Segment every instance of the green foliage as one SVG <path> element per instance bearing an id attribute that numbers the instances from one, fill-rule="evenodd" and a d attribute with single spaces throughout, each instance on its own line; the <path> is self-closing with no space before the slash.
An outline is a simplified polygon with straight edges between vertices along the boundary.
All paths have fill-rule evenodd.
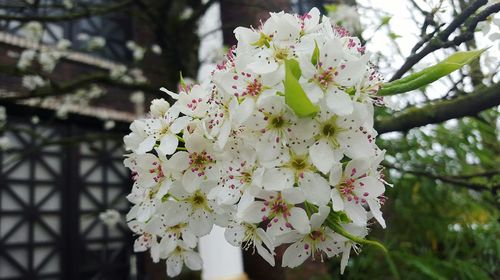
<path id="1" fill-rule="evenodd" d="M 316 40 L 315 42 L 315 47 L 311 58 L 311 62 L 314 66 L 318 66 L 317 65 L 319 61 L 320 53 Z"/>
<path id="2" fill-rule="evenodd" d="M 388 188 L 385 195 L 389 198 L 383 207 L 384 216 L 388 225 L 385 230 L 375 223 L 369 237 L 380 241 L 388 248 L 389 259 L 375 247 L 364 245 L 360 254 L 351 258 L 345 273 L 340 279 L 466 279 L 474 280 L 499 279 L 500 271 L 497 263 L 500 257 L 499 197 L 492 191 L 473 191 L 465 185 L 448 184 L 438 180 L 388 168 L 386 180 L 394 184 L 393 188 Z M 470 177 L 465 174 L 479 174 L 500 167 L 500 144 L 497 139 L 496 120 L 500 115 L 496 110 L 482 112 L 478 117 L 452 121 L 439 125 L 431 126 L 379 139 L 379 145 L 387 150 L 387 162 L 403 169 L 460 178 L 472 183 L 481 184 L 491 189 L 500 184 L 500 175 Z M 340 260 L 336 259 L 329 263 L 331 279 L 339 279 L 339 266 Z"/>
<path id="3" fill-rule="evenodd" d="M 296 60 L 291 59 L 285 62 L 285 78 L 284 82 L 285 96 L 285 101 L 288 106 L 293 110 L 298 117 L 309 117 L 314 116 L 318 112 L 318 108 L 310 101 L 299 82 L 298 81 L 301 75 L 301 70 L 299 64 Z"/>
<path id="4" fill-rule="evenodd" d="M 384 16 L 383 18 L 382 16 L 381 22 L 381 26 L 389 24 L 390 21 L 392 17 L 390 16 Z"/>
<path id="5" fill-rule="evenodd" d="M 377 94 L 384 96 L 387 95 L 392 95 L 406 92 L 420 88 L 433 82 L 461 68 L 480 56 L 485 50 L 481 50 L 458 52 L 448 57 L 443 61 L 423 70 L 398 80 L 384 84 L 382 88 Z"/>

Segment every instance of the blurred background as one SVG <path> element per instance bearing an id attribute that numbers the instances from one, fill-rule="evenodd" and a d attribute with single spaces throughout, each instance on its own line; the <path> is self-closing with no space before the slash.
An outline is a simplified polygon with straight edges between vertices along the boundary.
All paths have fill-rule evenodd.
<path id="1" fill-rule="evenodd" d="M 132 185 L 130 174 L 122 165 L 124 151 L 122 140 L 131 121 L 144 115 L 152 99 L 166 96 L 159 87 L 176 90 L 180 75 L 192 82 L 205 80 L 235 40 L 232 31 L 237 26 L 259 26 L 259 21 L 268 18 L 268 12 L 288 11 L 303 14 L 315 7 L 360 38 L 386 80 L 393 80 L 433 64 L 455 51 L 489 48 L 482 56 L 467 67 L 423 89 L 387 98 L 390 108 L 376 108 L 376 127 L 379 132 L 378 145 L 386 151 L 386 180 L 395 186 L 387 190 L 383 211 L 388 227 L 384 230 L 374 224 L 369 237 L 381 241 L 390 251 L 389 255 L 365 245 L 359 255 L 351 257 L 345 275 L 340 275 L 338 258 L 323 262 L 309 262 L 296 269 L 273 268 L 250 252 L 244 252 L 244 270 L 249 279 L 500 279 L 499 203 L 500 173 L 499 69 L 500 21 L 498 1 L 468 0 L 138 0 L 0 0 L 0 279 L 166 279 L 165 266 L 151 262 L 148 254 L 132 252 L 133 236 L 126 226 L 124 216 L 129 206 L 126 197 Z M 200 273 L 185 271 L 178 279 L 200 279 Z M 283 251 L 277 248 L 278 263 Z"/>

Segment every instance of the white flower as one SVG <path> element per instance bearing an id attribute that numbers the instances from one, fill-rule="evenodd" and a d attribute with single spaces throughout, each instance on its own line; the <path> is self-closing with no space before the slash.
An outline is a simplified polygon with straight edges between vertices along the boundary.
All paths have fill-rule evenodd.
<path id="1" fill-rule="evenodd" d="M 358 244 L 338 234 L 335 234 L 335 238 L 337 239 L 339 244 L 342 244 L 341 272 L 343 274 L 346 266 L 347 266 L 350 255 L 351 249 L 354 249 L 357 254 L 360 250 Z M 348 233 L 355 236 L 359 238 L 364 238 L 368 233 L 366 227 L 357 225 L 350 223 L 352 224 L 346 224 L 342 226 Z"/>
<path id="2" fill-rule="evenodd" d="M 158 118 L 165 116 L 165 115 L 170 107 L 170 104 L 165 100 L 161 98 L 159 99 L 155 99 L 151 102 L 150 111 L 152 116 Z"/>
<path id="3" fill-rule="evenodd" d="M 119 212 L 117 210 L 113 209 L 107 209 L 106 211 L 102 212 L 99 214 L 99 218 L 105 225 L 109 227 L 113 227 L 120 222 L 121 218 L 121 216 Z"/>
<path id="4" fill-rule="evenodd" d="M 0 124 L 1 124 L 5 123 L 7 119 L 7 115 L 6 110 L 4 106 L 0 106 Z"/>
<path id="5" fill-rule="evenodd" d="M 153 46 L 152 44 L 151 51 L 154 53 L 158 55 L 160 55 L 162 52 L 162 50 L 160 46 L 156 44 L 154 44 Z"/>
<path id="6" fill-rule="evenodd" d="M 188 268 L 192 270 L 200 270 L 202 267 L 202 260 L 198 253 L 194 251 L 185 245 L 184 246 L 181 242 L 169 256 L 166 261 L 167 267 L 167 276 L 174 277 L 180 274 L 184 262 Z"/>
<path id="7" fill-rule="evenodd" d="M 146 49 L 140 46 L 134 42 L 132 41 L 128 41 L 126 45 L 128 49 L 130 49 L 132 52 L 133 57 L 135 61 L 139 61 L 142 60 L 146 51 Z"/>
<path id="8" fill-rule="evenodd" d="M 335 23 L 342 26 L 351 32 L 357 33 L 361 31 L 361 27 L 360 16 L 357 11 L 355 6 L 352 6 L 344 4 L 335 5 L 335 10 L 331 11 L 328 15 Z"/>
<path id="9" fill-rule="evenodd" d="M 104 129 L 106 130 L 110 130 L 115 127 L 116 124 L 115 123 L 113 120 L 109 120 L 105 121 L 104 125 Z"/>
<path id="10" fill-rule="evenodd" d="M 90 35 L 86 33 L 80 33 L 77 35 L 77 39 L 82 41 L 86 41 L 90 39 Z"/>
<path id="11" fill-rule="evenodd" d="M 103 48 L 106 44 L 106 40 L 104 37 L 98 36 L 94 36 L 96 37 L 90 37 L 87 42 L 87 47 L 89 50 L 93 50 Z"/>
<path id="12" fill-rule="evenodd" d="M 74 6 L 74 4 L 72 0 L 63 0 L 63 4 L 66 9 L 72 9 Z"/>
<path id="13" fill-rule="evenodd" d="M 135 91 L 137 92 L 133 92 L 130 97 L 130 101 L 135 104 L 140 104 L 144 103 L 145 97 L 143 92 L 141 91 Z"/>
<path id="14" fill-rule="evenodd" d="M 218 183 L 212 192 L 218 203 L 224 205 L 231 205 L 237 203 L 243 194 L 251 188 L 260 188 L 264 171 L 264 169 L 258 165 L 256 155 L 251 147 L 242 147 L 245 143 L 235 142 L 227 145 L 230 147 L 236 147 L 239 145 L 238 153 L 231 159 L 218 164 L 217 169 L 220 173 Z"/>
<path id="15" fill-rule="evenodd" d="M 303 145 L 293 144 L 289 152 L 289 155 L 282 155 L 281 158 L 283 160 L 281 164 L 277 164 L 275 167 L 267 169 L 264 174 L 262 181 L 262 187 L 267 190 L 278 190 L 291 189 L 295 184 L 302 190 L 307 200 L 308 201 L 317 205 L 326 205 L 329 201 L 329 195 L 331 190 L 327 180 L 323 178 L 321 174 L 316 172 L 315 167 L 311 164 L 307 150 L 307 146 Z"/>
<path id="16" fill-rule="evenodd" d="M 178 94 L 161 87 L 174 101 L 171 105 L 164 99 L 154 99 L 147 118 L 134 121 L 130 127 L 131 133 L 123 138 L 128 154 L 123 164 L 132 171 L 134 183 L 127 198 L 133 205 L 126 217 L 130 227 L 139 236 L 134 245 L 136 251 L 149 250 L 154 261 L 166 260 L 168 276 L 180 274 L 184 261 L 190 269 L 201 269 L 201 261 L 195 250 L 199 238 L 209 233 L 214 224 L 226 228 L 225 237 L 233 245 L 256 251 L 270 264 L 274 265 L 274 248 L 288 243 L 282 265 L 295 268 L 310 257 L 330 258 L 342 254 L 342 272 L 346 264 L 352 247 L 357 248 L 345 232 L 364 238 L 368 231 L 369 220 L 373 217 L 385 228 L 380 206 L 384 201 L 385 182 L 381 177 L 379 166 L 384 154 L 375 144 L 374 105 L 383 105 L 383 98 L 376 96 L 382 81 L 375 66 L 370 63 L 361 42 L 339 27 L 332 27 L 330 20 L 321 16 L 317 8 L 302 16 L 285 13 L 274 13 L 256 29 L 239 27 L 234 31 L 239 44 L 228 51 L 223 63 L 218 64 L 208 80 L 200 84 L 184 79 L 178 87 Z M 142 72 L 121 67 L 111 71 L 112 78 L 125 83 L 145 82 Z M 141 115 L 145 95 L 135 95 L 132 99 Z M 126 46 L 142 57 L 143 48 L 130 41 Z M 303 91 L 305 108 L 296 106 Z"/>
<path id="17" fill-rule="evenodd" d="M 188 192 L 190 192 L 197 188 L 201 183 L 207 180 L 213 180 L 217 177 L 216 160 L 211 144 L 210 146 L 209 140 L 196 133 L 185 139 L 185 146 L 187 151 L 181 151 L 176 153 L 177 157 L 176 157 L 179 166 L 185 166 L 186 169 L 182 177 L 182 183 Z"/>
<path id="18" fill-rule="evenodd" d="M 324 253 L 328 259 L 338 254 L 342 251 L 342 247 L 337 244 L 338 240 L 331 229 L 323 225 L 324 222 L 330 211 L 329 207 L 325 206 L 321 206 L 318 212 L 313 214 L 310 221 L 311 227 L 311 231 L 304 234 L 299 234 L 295 237 L 290 237 L 297 240 L 287 248 L 283 256 L 282 266 L 293 268 L 298 266 L 304 262 L 309 257 L 315 258 L 315 253 L 319 251 L 322 262 Z"/>
<path id="19" fill-rule="evenodd" d="M 11 140 L 6 136 L 1 136 L 0 139 L 0 151 L 2 150 L 6 150 L 10 148 L 12 145 Z"/>
<path id="20" fill-rule="evenodd" d="M 248 223 L 234 223 L 228 226 L 225 232 L 225 237 L 228 242 L 234 246 L 241 247 L 246 250 L 250 248 L 257 249 L 258 254 L 262 256 L 269 264 L 273 266 L 275 265 L 274 254 L 274 246 L 271 238 L 263 229 L 258 227 L 254 224 Z M 266 247 L 262 246 L 265 245 Z"/>
<path id="21" fill-rule="evenodd" d="M 178 94 L 172 92 L 164 88 L 160 89 L 168 94 L 173 98 L 177 100 L 172 107 L 174 107 L 184 114 L 193 117 L 203 117 L 207 114 L 207 110 L 209 106 L 207 101 L 210 96 L 210 92 L 199 85 L 196 85 L 187 92 L 181 92 Z"/>
<path id="22" fill-rule="evenodd" d="M 35 116 L 32 116 L 30 120 L 32 124 L 36 124 L 35 125 L 39 123 L 40 122 L 40 118 L 38 116 L 34 115 Z"/>
<path id="23" fill-rule="evenodd" d="M 70 41 L 66 39 L 62 39 L 58 41 L 56 48 L 61 50 L 65 50 L 71 46 L 71 41 Z"/>
<path id="24" fill-rule="evenodd" d="M 382 156 L 370 158 L 360 158 L 352 160 L 348 162 L 343 172 L 341 164 L 335 164 L 330 173 L 330 182 L 334 187 L 331 192 L 332 206 L 335 211 L 345 210 L 348 215 L 356 225 L 365 225 L 367 220 L 367 214 L 364 205 L 369 206 L 372 213 L 379 223 L 385 228 L 385 222 L 380 211 L 380 206 L 379 197 L 384 193 L 385 189 L 383 182 L 379 178 L 378 171 L 372 168 L 378 165 L 382 159 Z"/>
<path id="25" fill-rule="evenodd" d="M 314 132 L 316 141 L 309 149 L 309 153 L 313 164 L 324 174 L 328 173 L 329 169 L 345 155 L 351 158 L 366 157 L 372 156 L 376 153 L 374 139 L 376 135 L 372 129 L 363 127 L 363 124 L 352 115 L 343 117 L 336 115 L 327 109 L 325 105 L 320 105 L 320 111 L 314 120 L 318 123 L 315 125 L 316 131 Z"/>
<path id="26" fill-rule="evenodd" d="M 43 87 L 48 84 L 47 83 L 41 76 L 37 75 L 25 75 L 27 76 L 23 76 L 22 83 L 23 87 L 27 88 L 29 90 L 34 90 L 41 87 Z"/>
<path id="27" fill-rule="evenodd" d="M 179 17 L 179 19 L 185 20 L 189 18 L 192 14 L 193 13 L 193 9 L 190 7 L 186 7 L 182 12 Z"/>
<path id="28" fill-rule="evenodd" d="M 251 203 L 244 211 L 242 219 L 247 222 L 254 223 L 263 222 L 268 222 L 266 231 L 273 236 L 277 236 L 288 232 L 292 230 L 296 230 L 300 233 L 305 233 L 311 231 L 306 212 L 301 208 L 295 205 L 304 202 L 305 198 L 301 190 L 293 189 L 286 189 L 280 192 L 260 191 L 256 196 L 257 198 L 262 199 Z"/>
<path id="29" fill-rule="evenodd" d="M 36 52 L 35 50 L 27 49 L 29 50 L 24 50 L 21 54 L 17 64 L 17 67 L 22 70 L 24 70 L 31 66 L 32 63 L 36 56 Z"/>
<path id="30" fill-rule="evenodd" d="M 42 67 L 43 71 L 47 72 L 49 73 L 53 71 L 55 67 L 57 62 L 61 56 L 59 52 L 55 51 L 42 51 L 38 57 L 38 61 Z"/>
<path id="31" fill-rule="evenodd" d="M 171 190 L 171 195 L 180 201 L 177 202 L 179 215 L 184 218 L 193 234 L 199 237 L 206 235 L 211 231 L 217 214 L 215 201 L 208 198 L 208 194 L 213 186 L 206 184 L 201 185 L 191 192 L 187 192 L 180 183 L 174 185 Z"/>
<path id="32" fill-rule="evenodd" d="M 32 21 L 25 24 L 22 28 L 22 29 L 25 35 L 28 39 L 31 39 L 37 41 L 41 40 L 41 39 L 43 35 L 43 27 L 41 23 L 39 22 Z"/>

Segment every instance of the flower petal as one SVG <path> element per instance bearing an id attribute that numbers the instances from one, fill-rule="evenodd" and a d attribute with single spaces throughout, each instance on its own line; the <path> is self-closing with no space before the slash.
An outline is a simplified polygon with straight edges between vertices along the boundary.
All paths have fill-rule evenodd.
<path id="1" fill-rule="evenodd" d="M 340 194 L 336 188 L 334 188 L 331 190 L 332 208 L 335 211 L 342 211 L 344 208 L 344 203 L 342 198 Z"/>
<path id="2" fill-rule="evenodd" d="M 212 230 L 213 224 L 213 217 L 209 214 L 206 213 L 205 210 L 200 209 L 195 211 L 194 211 L 190 217 L 189 218 L 189 226 L 192 230 L 195 235 L 199 237 L 203 236 L 207 234 Z"/>
<path id="3" fill-rule="evenodd" d="M 251 203 L 248 207 L 243 210 L 242 215 L 242 219 L 247 222 L 254 223 L 258 223 L 262 221 L 263 217 L 267 217 L 269 214 L 269 207 L 266 207 L 263 202 L 260 201 L 256 201 Z"/>
<path id="4" fill-rule="evenodd" d="M 179 255 L 174 255 L 170 257 L 169 257 L 166 262 L 167 266 L 167 275 L 170 277 L 174 277 L 180 274 L 183 265 L 183 261 Z"/>
<path id="5" fill-rule="evenodd" d="M 354 224 L 362 226 L 366 225 L 367 219 L 367 213 L 365 209 L 360 205 L 362 204 L 351 202 L 347 202 L 349 203 L 345 203 L 344 208 L 348 215 L 350 217 Z"/>
<path id="6" fill-rule="evenodd" d="M 150 136 L 149 136 L 141 142 L 135 152 L 138 154 L 143 154 L 149 151 L 153 148 L 156 143 L 156 138 L 152 135 Z"/>
<path id="7" fill-rule="evenodd" d="M 305 240 L 301 240 L 297 242 L 290 245 L 287 249 L 283 255 L 282 267 L 288 267 L 293 268 L 298 266 L 302 264 L 311 254 L 311 246 L 304 241 Z"/>
<path id="8" fill-rule="evenodd" d="M 348 94 L 341 90 L 337 89 L 333 89 L 327 93 L 325 98 L 327 107 L 335 114 L 341 116 L 346 116 L 352 113 L 354 107 L 353 102 Z"/>
<path id="9" fill-rule="evenodd" d="M 331 147 L 325 139 L 321 139 L 309 148 L 309 154 L 311 161 L 314 165 L 320 171 L 324 174 L 327 174 L 332 167 L 334 163 L 334 155 L 333 151 Z"/>
<path id="10" fill-rule="evenodd" d="M 202 260 L 198 253 L 193 252 L 189 251 L 185 251 L 183 255 L 184 255 L 184 261 L 187 267 L 192 270 L 200 270 L 202 267 Z"/>
<path id="11" fill-rule="evenodd" d="M 179 142 L 175 134 L 168 133 L 162 137 L 158 149 L 160 152 L 166 155 L 169 155 L 173 154 L 176 150 Z"/>
<path id="12" fill-rule="evenodd" d="M 290 216 L 288 217 L 288 221 L 293 227 L 296 230 L 300 233 L 305 234 L 309 232 L 310 232 L 311 228 L 310 226 L 308 217 L 304 209 L 297 207 L 293 207 L 290 211 Z"/>
<path id="13" fill-rule="evenodd" d="M 307 201 L 311 202 L 317 205 L 326 205 L 330 200 L 330 194 L 331 190 L 330 186 L 326 180 L 317 173 L 306 172 L 303 178 L 299 180 L 299 185 L 303 190 Z"/>
<path id="14" fill-rule="evenodd" d="M 169 129 L 172 133 L 177 134 L 181 132 L 189 123 L 191 120 L 191 118 L 187 116 L 183 116 L 174 120 Z"/>
<path id="15" fill-rule="evenodd" d="M 284 189 L 282 192 L 283 199 L 288 203 L 292 204 L 296 204 L 304 202 L 305 198 L 303 191 L 297 188 L 290 188 L 288 189 Z"/>
<path id="16" fill-rule="evenodd" d="M 374 199 L 367 199 L 367 202 L 370 208 L 371 213 L 372 213 L 375 218 L 383 228 L 386 228 L 386 224 L 384 219 L 382 215 L 382 213 L 380 209 L 380 205 L 378 201 Z"/>
<path id="17" fill-rule="evenodd" d="M 334 163 L 330 171 L 329 179 L 329 183 L 333 186 L 336 186 L 340 181 L 342 177 L 342 164 L 337 162 L 338 163 Z"/>
<path id="18" fill-rule="evenodd" d="M 287 168 L 273 168 L 265 171 L 262 181 L 262 185 L 265 190 L 274 191 L 280 191 L 288 188 L 292 188 L 294 183 L 294 176 L 293 171 Z"/>
<path id="19" fill-rule="evenodd" d="M 319 229 L 328 216 L 330 211 L 330 208 L 327 206 L 320 206 L 318 212 L 313 214 L 312 215 L 310 221 L 311 226 L 312 230 Z"/>

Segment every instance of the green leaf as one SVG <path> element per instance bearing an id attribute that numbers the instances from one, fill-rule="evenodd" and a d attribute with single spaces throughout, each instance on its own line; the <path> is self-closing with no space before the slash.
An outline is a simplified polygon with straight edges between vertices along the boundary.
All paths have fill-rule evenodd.
<path id="1" fill-rule="evenodd" d="M 291 108 L 298 117 L 312 117 L 319 111 L 318 107 L 313 104 L 309 99 L 298 81 L 301 75 L 300 66 L 296 60 L 293 59 L 285 61 L 285 78 L 284 82 L 285 96 L 285 101 L 287 105 Z"/>
<path id="2" fill-rule="evenodd" d="M 324 5 L 325 10 L 329 13 L 335 12 L 337 9 L 337 5 L 335 4 L 328 4 Z"/>
<path id="3" fill-rule="evenodd" d="M 439 274 L 440 273 L 431 266 L 417 259 L 414 259 L 410 260 L 411 265 L 412 264 L 419 270 L 424 274 L 431 278 L 431 279 L 440 280 L 445 280 L 449 278 L 447 278 Z"/>
<path id="4" fill-rule="evenodd" d="M 427 85 L 459 69 L 478 57 L 487 49 L 480 49 L 482 50 L 458 52 L 450 56 L 441 62 L 416 73 L 410 75 L 404 78 L 384 84 L 377 94 L 384 96 L 407 92 Z"/>
<path id="5" fill-rule="evenodd" d="M 401 36 L 393 32 L 391 32 L 388 34 L 390 38 L 394 40 L 395 39 L 400 38 Z"/>
<path id="6" fill-rule="evenodd" d="M 317 65 L 319 61 L 320 52 L 316 41 L 315 42 L 315 47 L 311 58 L 311 62 L 314 66 L 318 66 Z"/>
<path id="7" fill-rule="evenodd" d="M 259 39 L 255 42 L 250 45 L 260 47 L 266 46 L 268 48 L 270 47 L 270 43 L 271 39 L 269 36 L 262 32 L 261 31 Z"/>
<path id="8" fill-rule="evenodd" d="M 299 63 L 296 60 L 292 59 L 291 60 L 287 60 L 285 64 L 285 67 L 288 67 L 293 75 L 297 81 L 300 79 L 301 75 L 301 71 Z"/>
<path id="9" fill-rule="evenodd" d="M 387 25 L 390 21 L 392 17 L 390 16 L 384 16 L 381 21 L 381 22 L 380 26 Z"/>
<path id="10" fill-rule="evenodd" d="M 180 84 L 182 88 L 186 88 L 186 84 L 183 78 L 182 71 L 179 71 L 179 77 L 180 75 L 179 81 L 180 79 Z"/>

